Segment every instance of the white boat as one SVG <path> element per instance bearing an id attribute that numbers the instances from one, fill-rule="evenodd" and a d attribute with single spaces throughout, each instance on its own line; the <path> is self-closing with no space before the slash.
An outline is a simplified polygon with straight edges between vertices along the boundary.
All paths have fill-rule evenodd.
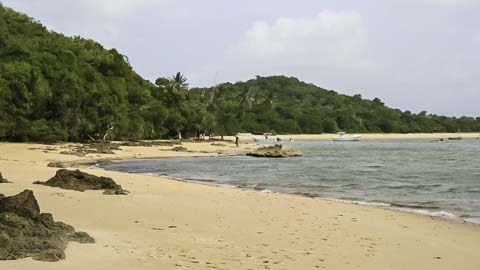
<path id="1" fill-rule="evenodd" d="M 346 133 L 344 132 L 341 132 L 337 133 L 337 136 L 332 138 L 334 142 L 335 141 L 359 141 L 361 137 L 361 135 L 346 135 Z"/>
<path id="2" fill-rule="evenodd" d="M 258 142 L 269 142 L 276 141 L 276 139 L 268 136 L 273 135 L 270 133 L 264 133 L 263 136 L 259 137 L 261 136 L 252 136 L 253 141 Z"/>

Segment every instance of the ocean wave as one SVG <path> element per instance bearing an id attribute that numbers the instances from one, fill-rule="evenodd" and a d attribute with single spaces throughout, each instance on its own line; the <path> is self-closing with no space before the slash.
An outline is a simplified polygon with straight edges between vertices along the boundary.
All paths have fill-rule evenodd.
<path id="1" fill-rule="evenodd" d="M 401 185 L 380 185 L 375 188 L 386 189 L 407 189 L 411 190 L 412 189 L 416 190 L 419 189 L 424 190 L 428 190 L 432 188 L 442 187 L 444 185 L 442 184 L 420 184 L 416 185 L 405 184 Z"/>
<path id="2" fill-rule="evenodd" d="M 409 208 L 413 209 L 432 210 L 440 210 L 441 208 L 437 206 L 429 205 L 425 205 L 428 203 L 421 203 L 424 205 L 414 204 L 395 203 L 390 203 L 390 206 L 400 208 Z"/>
<path id="3" fill-rule="evenodd" d="M 355 183 L 349 183 L 351 184 L 346 184 L 339 186 L 342 187 L 348 187 L 352 188 L 359 187 L 362 185 Z"/>

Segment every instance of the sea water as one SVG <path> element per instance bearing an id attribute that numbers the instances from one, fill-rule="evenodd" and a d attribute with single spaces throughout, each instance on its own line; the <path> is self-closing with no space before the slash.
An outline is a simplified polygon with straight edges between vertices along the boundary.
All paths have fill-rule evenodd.
<path id="1" fill-rule="evenodd" d="M 480 222 L 480 140 L 470 139 L 455 141 L 411 140 L 364 140 L 357 142 L 309 141 L 297 141 L 292 145 L 303 152 L 304 156 L 280 159 L 258 158 L 242 156 L 205 157 L 197 158 L 169 158 L 150 160 L 131 160 L 100 164 L 104 169 L 126 172 L 158 175 L 198 182 L 301 195 L 380 205 L 403 210 L 462 219 L 473 222 Z"/>

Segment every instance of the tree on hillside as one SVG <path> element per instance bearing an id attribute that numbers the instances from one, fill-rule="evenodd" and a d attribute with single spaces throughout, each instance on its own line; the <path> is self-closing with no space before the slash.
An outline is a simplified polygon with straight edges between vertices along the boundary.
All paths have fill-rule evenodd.
<path id="1" fill-rule="evenodd" d="M 242 92 L 238 95 L 238 102 L 239 104 L 242 109 L 242 116 L 244 117 L 247 111 L 251 109 L 254 103 L 255 99 L 253 88 L 249 88 L 246 84 L 243 88 Z"/>
<path id="2" fill-rule="evenodd" d="M 175 92 L 183 91 L 187 91 L 188 89 L 188 87 L 187 78 L 183 76 L 180 72 L 178 72 L 170 78 L 170 79 L 172 83 L 174 93 Z"/>

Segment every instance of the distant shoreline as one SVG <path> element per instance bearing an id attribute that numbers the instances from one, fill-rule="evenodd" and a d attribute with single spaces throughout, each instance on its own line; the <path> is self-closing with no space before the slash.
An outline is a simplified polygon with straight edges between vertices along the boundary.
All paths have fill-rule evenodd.
<path id="1" fill-rule="evenodd" d="M 475 139 L 480 138 L 480 133 L 475 133 L 408 133 L 404 134 L 400 133 L 350 133 L 361 135 L 361 139 L 427 139 L 444 139 L 460 137 L 466 139 Z M 270 135 L 271 138 L 279 137 L 283 140 L 287 140 L 290 138 L 297 140 L 329 140 L 336 136 L 336 134 L 330 133 L 325 133 L 323 134 L 290 134 Z M 243 141 L 252 139 L 251 135 L 242 134 L 239 139 Z M 225 139 L 234 139 L 234 136 L 225 136 Z M 252 136 L 258 137 L 263 135 L 256 134 Z"/>

